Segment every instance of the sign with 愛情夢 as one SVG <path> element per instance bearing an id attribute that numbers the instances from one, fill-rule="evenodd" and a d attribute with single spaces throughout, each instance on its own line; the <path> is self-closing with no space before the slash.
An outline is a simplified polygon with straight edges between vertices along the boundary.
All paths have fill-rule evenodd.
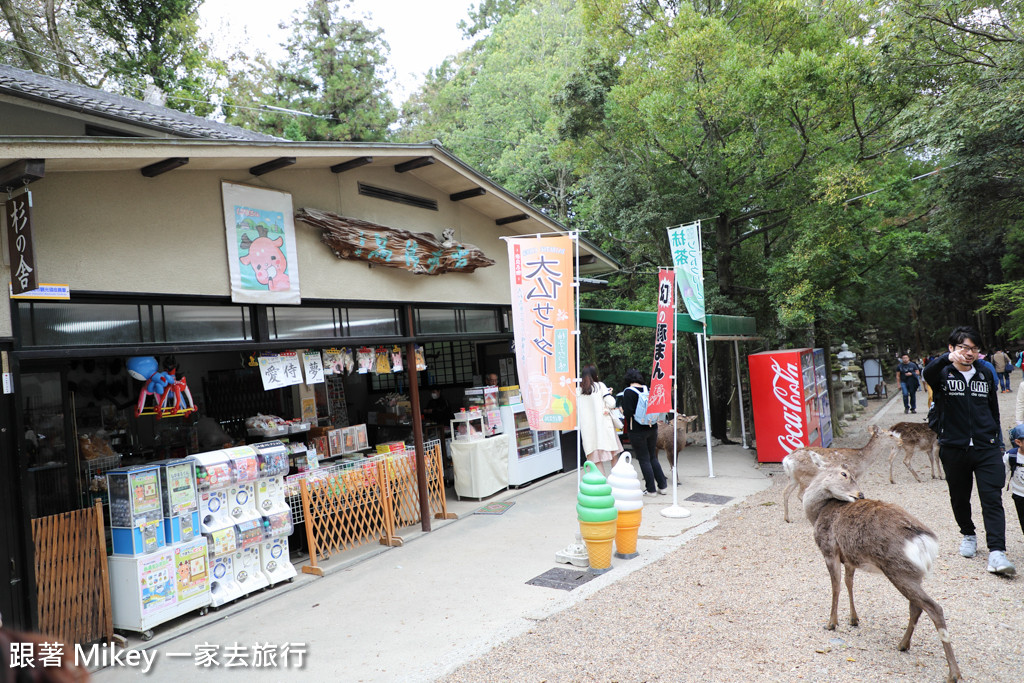
<path id="1" fill-rule="evenodd" d="M 520 387 L 530 427 L 535 430 L 570 430 L 576 427 L 576 349 L 575 332 L 576 318 L 573 279 L 574 238 L 560 236 L 508 238 L 513 327 Z"/>

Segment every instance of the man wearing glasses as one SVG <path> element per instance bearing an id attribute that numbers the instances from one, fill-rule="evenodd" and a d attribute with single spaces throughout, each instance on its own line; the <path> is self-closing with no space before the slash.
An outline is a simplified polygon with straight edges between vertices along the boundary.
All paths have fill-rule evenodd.
<path id="1" fill-rule="evenodd" d="M 979 360 L 980 334 L 972 327 L 964 326 L 952 330 L 948 342 L 949 352 L 933 360 L 923 371 L 924 378 L 933 390 L 937 420 L 928 420 L 937 431 L 940 448 L 939 455 L 945 472 L 952 510 L 963 537 L 959 553 L 968 559 L 977 553 L 977 539 L 971 515 L 971 499 L 973 480 L 977 481 L 989 552 L 988 572 L 1011 577 L 1016 569 L 1005 555 L 1005 518 L 1002 503 L 1002 488 L 1005 482 L 1005 474 L 1002 462 L 997 382 L 990 365 Z"/>

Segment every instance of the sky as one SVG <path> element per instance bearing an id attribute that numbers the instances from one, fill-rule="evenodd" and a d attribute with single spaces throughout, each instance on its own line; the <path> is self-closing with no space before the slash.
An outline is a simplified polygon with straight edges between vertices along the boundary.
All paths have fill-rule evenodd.
<path id="1" fill-rule="evenodd" d="M 477 0 L 349 0 L 345 16 L 363 19 L 367 25 L 384 29 L 384 39 L 390 46 L 389 62 L 394 70 L 395 79 L 389 86 L 393 101 L 398 106 L 422 84 L 426 71 L 448 57 L 469 46 L 457 27 L 458 22 L 467 17 L 469 8 Z M 204 0 L 200 8 L 200 16 L 205 25 L 205 33 L 212 36 L 215 51 L 222 56 L 242 45 L 258 46 L 275 59 L 283 56 L 280 46 L 287 34 L 277 27 L 281 21 L 289 22 L 294 11 L 306 8 L 307 0 Z"/>

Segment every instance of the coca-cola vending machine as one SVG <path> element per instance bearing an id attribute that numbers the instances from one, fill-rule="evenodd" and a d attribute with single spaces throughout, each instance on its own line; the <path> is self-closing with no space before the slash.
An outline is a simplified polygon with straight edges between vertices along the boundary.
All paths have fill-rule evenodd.
<path id="1" fill-rule="evenodd" d="M 824 349 L 803 348 L 762 352 L 748 356 L 758 462 L 781 462 L 784 457 L 797 448 L 809 446 L 830 446 L 832 442 L 830 404 L 827 392 Z"/>

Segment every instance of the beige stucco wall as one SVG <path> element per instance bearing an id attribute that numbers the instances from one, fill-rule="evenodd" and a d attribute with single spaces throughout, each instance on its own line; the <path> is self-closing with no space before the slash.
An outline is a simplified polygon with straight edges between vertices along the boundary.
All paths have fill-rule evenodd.
<path id="1" fill-rule="evenodd" d="M 39 281 L 71 285 L 72 291 L 92 291 L 230 295 L 227 250 L 221 195 L 222 179 L 292 193 L 294 210 L 305 207 L 317 208 L 402 229 L 440 234 L 445 227 L 456 229 L 456 240 L 477 245 L 497 264 L 471 273 L 449 273 L 430 277 L 336 258 L 319 240 L 319 230 L 296 221 L 300 285 L 303 298 L 358 300 L 505 304 L 509 302 L 507 259 L 501 230 L 488 218 L 411 176 L 398 174 L 389 166 L 334 174 L 327 170 L 281 170 L 256 179 L 243 170 L 226 172 L 177 170 L 150 180 L 134 172 L 49 173 L 33 185 L 33 232 Z M 438 212 L 357 195 L 357 180 L 438 200 Z M 9 304 L 0 310 L 0 336 L 11 335 Z M 3 277 L 10 281 L 5 258 Z"/>

